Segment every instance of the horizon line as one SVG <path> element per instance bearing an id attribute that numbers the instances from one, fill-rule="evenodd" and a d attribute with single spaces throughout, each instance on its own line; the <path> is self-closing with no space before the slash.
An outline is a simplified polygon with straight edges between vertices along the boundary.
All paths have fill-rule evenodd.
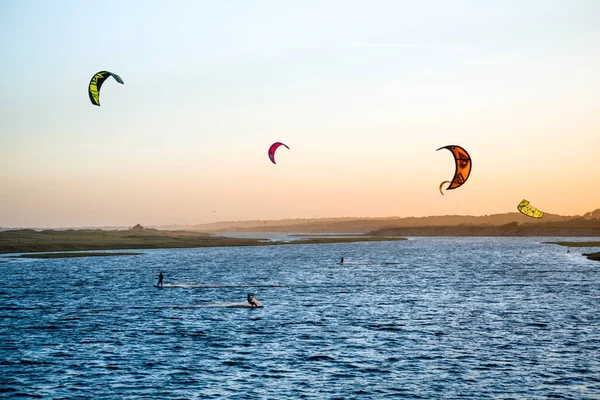
<path id="1" fill-rule="evenodd" d="M 113 225 L 109 224 L 105 225 L 80 225 L 62 226 L 58 227 L 54 226 L 41 227 L 27 226 L 4 226 L 0 225 L 0 230 L 20 230 L 24 229 L 41 230 L 49 230 L 88 229 L 92 229 L 113 228 L 119 230 L 123 230 L 130 229 L 137 225 L 141 225 L 145 228 L 155 229 L 169 227 L 189 227 L 230 223 L 236 223 L 236 220 L 221 220 L 218 221 L 194 223 L 152 224 L 142 225 L 141 221 L 132 225 Z M 257 222 L 265 222 L 292 221 L 296 220 L 305 221 L 328 220 L 378 220 L 401 219 L 419 219 L 432 218 L 455 217 L 488 217 L 512 214 L 519 214 L 519 211 L 478 215 L 470 214 L 451 214 L 401 217 L 399 216 L 373 217 L 355 217 L 351 216 L 341 217 L 302 217 L 274 219 L 255 219 L 237 220 L 238 224 Z M 600 208 L 581 214 L 565 215 L 550 213 L 546 213 L 546 215 L 569 218 L 578 217 L 583 217 L 596 211 L 600 210 Z"/>

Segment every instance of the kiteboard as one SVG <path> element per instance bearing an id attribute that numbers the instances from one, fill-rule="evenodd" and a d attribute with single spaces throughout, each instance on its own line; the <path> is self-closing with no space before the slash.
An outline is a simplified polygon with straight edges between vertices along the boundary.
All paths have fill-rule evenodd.
<path id="1" fill-rule="evenodd" d="M 259 308 L 263 307 L 262 303 L 256 299 L 254 299 L 255 306 L 254 304 L 254 306 L 249 303 L 250 302 L 236 303 L 230 303 L 226 305 L 225 306 L 225 307 L 230 308 L 254 308 L 258 307 Z"/>
<path id="2" fill-rule="evenodd" d="M 218 284 L 210 283 L 212 284 L 190 283 L 164 283 L 164 288 L 174 288 L 193 289 L 197 289 L 224 288 L 250 288 L 273 287 L 286 287 L 282 284 L 277 283 L 269 284 L 242 283 L 238 284 L 237 283 L 231 284 Z"/>
<path id="3" fill-rule="evenodd" d="M 193 307 L 208 308 L 216 308 L 220 307 L 229 308 L 262 308 L 263 306 L 261 302 L 255 299 L 256 306 L 252 306 L 249 302 L 224 302 L 220 303 L 202 304 L 196 305 Z"/>

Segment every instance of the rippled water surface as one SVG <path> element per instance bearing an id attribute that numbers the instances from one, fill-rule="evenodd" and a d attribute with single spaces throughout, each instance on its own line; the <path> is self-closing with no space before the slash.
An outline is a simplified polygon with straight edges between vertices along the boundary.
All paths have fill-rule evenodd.
<path id="1" fill-rule="evenodd" d="M 40 260 L 11 260 L 0 265 L 4 282 L 0 290 L 0 397 L 26 396 L 45 398 L 419 398 L 557 398 L 580 399 L 600 398 L 600 263 L 588 260 L 580 254 L 594 249 L 573 249 L 541 244 L 542 238 L 415 238 L 408 241 L 393 242 L 194 249 L 144 250 L 145 256 Z M 254 291 L 265 306 L 259 309 L 227 308 L 222 305 L 243 302 L 248 291 Z M 165 272 L 165 282 L 175 287 L 153 288 L 159 271 Z M 343 265 L 336 264 L 342 254 L 347 262 Z"/>

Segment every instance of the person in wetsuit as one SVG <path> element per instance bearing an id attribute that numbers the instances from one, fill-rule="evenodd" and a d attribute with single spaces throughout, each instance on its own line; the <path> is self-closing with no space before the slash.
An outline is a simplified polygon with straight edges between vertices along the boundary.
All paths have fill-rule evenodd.
<path id="1" fill-rule="evenodd" d="M 251 307 L 258 307 L 258 306 L 254 301 L 254 294 L 252 293 L 248 293 L 247 296 L 247 300 Z"/>
<path id="2" fill-rule="evenodd" d="M 344 257 L 342 256 L 340 261 L 339 264 L 343 264 L 344 262 Z"/>
<path id="3" fill-rule="evenodd" d="M 156 286 L 159 287 L 163 287 L 163 282 L 164 276 L 162 272 L 160 272 L 158 278 L 158 282 Z"/>

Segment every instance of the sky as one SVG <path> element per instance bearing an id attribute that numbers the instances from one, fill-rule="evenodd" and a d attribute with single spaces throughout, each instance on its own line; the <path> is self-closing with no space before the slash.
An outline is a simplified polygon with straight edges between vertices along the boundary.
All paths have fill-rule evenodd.
<path id="1" fill-rule="evenodd" d="M 549 213 L 576 216 L 600 207 L 600 1 L 548 1 L 311 1 L 104 1 L 0 0 L 0 227 L 130 226 L 135 225 L 195 224 L 221 220 L 276 219 L 288 218 L 477 215 L 513 212 L 522 199 Z M 445 145 L 461 145 L 471 154 L 473 166 L 470 178 L 463 186 L 440 195 L 438 184 L 453 177 L 455 164 L 449 151 L 435 151 Z M 92 75 L 104 69 L 121 75 L 124 86 L 109 78 L 101 89 L 101 107 L 91 105 L 86 91 Z M 291 147 L 277 150 L 275 166 L 267 158 L 267 148 L 278 140 Z"/>

